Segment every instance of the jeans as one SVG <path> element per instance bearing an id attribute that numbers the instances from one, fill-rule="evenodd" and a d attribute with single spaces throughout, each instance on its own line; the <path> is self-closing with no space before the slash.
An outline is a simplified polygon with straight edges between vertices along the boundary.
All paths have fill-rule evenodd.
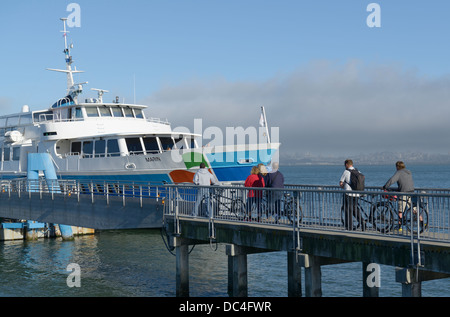
<path id="1" fill-rule="evenodd" d="M 197 197 L 194 205 L 194 209 L 192 213 L 193 216 L 209 216 L 210 214 L 210 197 L 209 199 L 210 193 L 210 189 L 208 188 L 199 188 L 197 193 Z M 205 215 L 199 214 L 200 212 L 199 208 L 202 201 L 202 199 L 205 205 L 206 203 L 206 208 L 207 214 Z M 204 212 L 204 210 L 201 211 Z"/>

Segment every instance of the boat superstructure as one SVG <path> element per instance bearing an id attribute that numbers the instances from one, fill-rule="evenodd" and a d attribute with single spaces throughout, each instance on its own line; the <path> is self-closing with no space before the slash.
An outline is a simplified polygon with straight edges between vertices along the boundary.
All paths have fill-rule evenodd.
<path id="1" fill-rule="evenodd" d="M 228 146 L 202 147 L 198 141 L 201 135 L 192 133 L 182 133 L 173 131 L 169 122 L 147 116 L 145 112 L 147 106 L 121 102 L 117 96 L 112 102 L 105 102 L 104 94 L 109 91 L 101 89 L 91 89 L 97 92 L 96 98 L 82 98 L 83 88 L 88 83 L 74 83 L 73 73 L 82 73 L 74 68 L 71 53 L 72 46 L 67 43 L 66 19 L 62 19 L 64 26 L 64 50 L 66 69 L 48 69 L 54 71 L 65 73 L 67 77 L 67 91 L 65 96 L 46 109 L 32 112 L 27 105 L 18 113 L 0 117 L 0 135 L 1 155 L 0 174 L 3 179 L 22 177 L 27 176 L 28 160 L 28 153 L 50 153 L 59 178 L 75 179 L 160 182 L 174 183 L 192 182 L 193 175 L 203 161 L 221 182 L 242 181 L 249 174 L 251 167 L 259 163 L 268 164 L 279 147 L 278 143 L 247 144 Z"/>

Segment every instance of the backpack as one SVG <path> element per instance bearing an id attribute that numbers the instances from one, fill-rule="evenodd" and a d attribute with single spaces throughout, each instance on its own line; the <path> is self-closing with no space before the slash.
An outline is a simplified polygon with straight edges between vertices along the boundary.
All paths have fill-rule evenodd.
<path id="1" fill-rule="evenodd" d="M 350 181 L 349 186 L 353 189 L 351 190 L 360 191 L 364 191 L 365 187 L 365 176 L 359 171 L 356 168 L 351 170 L 350 169 L 346 169 L 350 172 Z"/>

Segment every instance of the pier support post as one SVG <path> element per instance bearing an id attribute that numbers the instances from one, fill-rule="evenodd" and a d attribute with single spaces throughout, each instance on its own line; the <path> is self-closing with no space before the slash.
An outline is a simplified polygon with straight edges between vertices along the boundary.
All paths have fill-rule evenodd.
<path id="1" fill-rule="evenodd" d="M 174 237 L 174 244 L 176 251 L 176 297 L 189 297 L 189 263 L 188 259 L 189 257 L 189 253 L 188 249 L 189 245 L 188 240 L 183 239 L 178 237 Z"/>
<path id="2" fill-rule="evenodd" d="M 421 297 L 421 281 L 417 279 L 416 269 L 412 268 L 396 268 L 395 275 L 396 273 L 396 282 L 402 283 L 402 297 Z"/>
<path id="3" fill-rule="evenodd" d="M 231 297 L 248 297 L 248 285 L 247 262 L 247 253 L 244 247 L 236 245 L 226 245 L 226 253 L 228 256 L 228 295 Z"/>
<path id="4" fill-rule="evenodd" d="M 322 278 L 321 270 L 321 266 L 325 265 L 329 265 L 352 262 L 340 259 L 306 254 L 299 254 L 298 257 L 301 266 L 305 267 L 305 297 L 322 297 L 321 276 Z"/>
<path id="5" fill-rule="evenodd" d="M 396 276 L 396 282 L 402 283 L 402 297 L 421 297 L 421 282 L 430 280 L 446 278 L 450 277 L 450 274 L 422 270 L 415 268 L 401 268 L 397 267 L 395 272 Z"/>
<path id="6" fill-rule="evenodd" d="M 301 254 L 303 265 L 305 269 L 305 297 L 322 297 L 321 278 L 321 274 L 320 257 L 306 254 Z"/>
<path id="7" fill-rule="evenodd" d="M 288 297 L 302 297 L 301 278 L 301 265 L 300 260 L 296 251 L 289 251 L 288 254 L 288 291 Z"/>

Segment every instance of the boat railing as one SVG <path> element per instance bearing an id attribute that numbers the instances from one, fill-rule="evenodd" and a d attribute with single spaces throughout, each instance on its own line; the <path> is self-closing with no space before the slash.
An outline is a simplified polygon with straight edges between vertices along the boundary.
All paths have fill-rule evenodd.
<path id="1" fill-rule="evenodd" d="M 146 121 L 150 122 L 155 123 L 166 125 L 170 125 L 170 123 L 167 119 L 165 120 L 164 120 L 160 118 L 156 118 L 150 117 L 151 118 L 146 118 Z"/>
<path id="2" fill-rule="evenodd" d="M 44 113 L 46 114 L 39 114 L 38 118 L 35 121 L 35 123 L 46 123 L 50 122 L 52 123 L 59 122 L 70 122 L 83 121 L 87 118 L 62 118 L 54 114 Z M 170 123 L 166 118 L 165 120 L 158 118 L 146 118 L 145 120 L 148 122 L 155 123 L 163 125 L 169 125 L 170 127 Z M 117 117 L 113 117 L 107 116 L 109 117 L 90 117 L 88 118 L 89 120 L 108 119 L 106 120 L 113 119 L 134 119 L 143 120 L 140 118 Z"/>
<path id="3" fill-rule="evenodd" d="M 39 114 L 38 119 L 33 122 L 38 123 L 47 123 L 52 122 L 50 123 L 61 122 L 69 122 L 84 121 L 84 118 L 63 118 L 56 116 L 53 114 Z"/>

